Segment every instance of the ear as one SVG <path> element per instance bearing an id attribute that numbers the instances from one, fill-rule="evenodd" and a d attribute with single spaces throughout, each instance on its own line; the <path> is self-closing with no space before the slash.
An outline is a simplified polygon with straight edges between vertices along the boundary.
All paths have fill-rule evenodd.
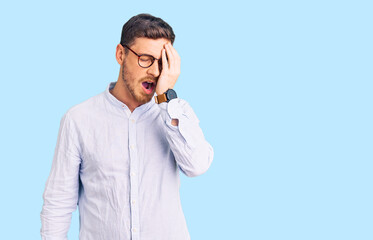
<path id="1" fill-rule="evenodd" d="M 125 54 L 125 52 L 124 47 L 120 44 L 118 44 L 116 48 L 116 54 L 115 54 L 117 62 L 118 62 L 121 66 L 124 60 Z"/>

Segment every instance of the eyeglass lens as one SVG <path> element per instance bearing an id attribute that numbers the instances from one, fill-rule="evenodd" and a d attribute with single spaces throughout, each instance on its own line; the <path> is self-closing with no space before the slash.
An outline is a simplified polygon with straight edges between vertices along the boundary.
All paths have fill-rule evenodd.
<path id="1" fill-rule="evenodd" d="M 143 56 L 140 56 L 139 61 L 139 65 L 142 67 L 147 68 L 149 67 L 154 63 L 155 59 L 154 57 L 145 55 L 141 55 Z M 158 60 L 159 69 L 161 72 L 162 68 L 162 61 L 160 60 Z"/>

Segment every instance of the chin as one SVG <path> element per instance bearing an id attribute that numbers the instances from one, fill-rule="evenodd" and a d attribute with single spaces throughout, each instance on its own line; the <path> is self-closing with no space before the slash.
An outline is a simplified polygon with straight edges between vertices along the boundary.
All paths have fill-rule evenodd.
<path id="1" fill-rule="evenodd" d="M 154 93 L 152 94 L 146 95 L 142 95 L 141 93 L 140 97 L 138 94 L 137 99 L 138 103 L 142 104 L 140 105 L 145 104 L 152 100 L 152 99 L 154 95 Z"/>

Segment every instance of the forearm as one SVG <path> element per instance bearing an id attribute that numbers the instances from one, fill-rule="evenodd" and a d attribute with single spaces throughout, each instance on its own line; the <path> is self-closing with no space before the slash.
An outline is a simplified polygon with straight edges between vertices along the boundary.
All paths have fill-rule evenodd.
<path id="1" fill-rule="evenodd" d="M 172 119 L 171 124 L 174 126 L 178 126 L 179 122 L 178 119 Z"/>
<path id="2" fill-rule="evenodd" d="M 199 125 L 199 121 L 194 112 L 187 102 L 181 99 L 175 99 L 167 103 L 160 104 L 162 111 L 162 117 L 165 124 L 164 126 L 165 133 L 176 161 L 182 171 L 188 176 L 197 176 L 207 171 L 210 166 L 213 159 L 213 149 L 209 143 L 205 139 L 202 131 Z"/>

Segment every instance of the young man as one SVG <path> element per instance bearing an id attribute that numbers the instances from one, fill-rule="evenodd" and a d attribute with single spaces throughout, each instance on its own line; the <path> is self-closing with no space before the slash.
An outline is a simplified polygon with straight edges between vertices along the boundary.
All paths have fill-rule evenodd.
<path id="1" fill-rule="evenodd" d="M 199 125 L 198 119 L 186 101 L 178 98 L 173 88 L 180 73 L 180 57 L 172 45 L 175 38 L 172 28 L 161 19 L 147 14 L 141 14 L 133 17 L 123 26 L 121 40 L 116 49 L 116 59 L 120 66 L 120 72 L 117 82 L 111 82 L 105 91 L 69 109 L 62 118 L 51 171 L 45 187 L 43 208 L 41 214 L 42 227 L 41 232 L 42 239 L 66 239 L 73 211 L 79 206 L 80 222 L 80 240 L 186 240 L 190 238 L 181 206 L 179 192 L 179 169 L 185 174 L 190 177 L 202 174 L 209 168 L 213 158 L 213 149 L 205 139 Z"/>

